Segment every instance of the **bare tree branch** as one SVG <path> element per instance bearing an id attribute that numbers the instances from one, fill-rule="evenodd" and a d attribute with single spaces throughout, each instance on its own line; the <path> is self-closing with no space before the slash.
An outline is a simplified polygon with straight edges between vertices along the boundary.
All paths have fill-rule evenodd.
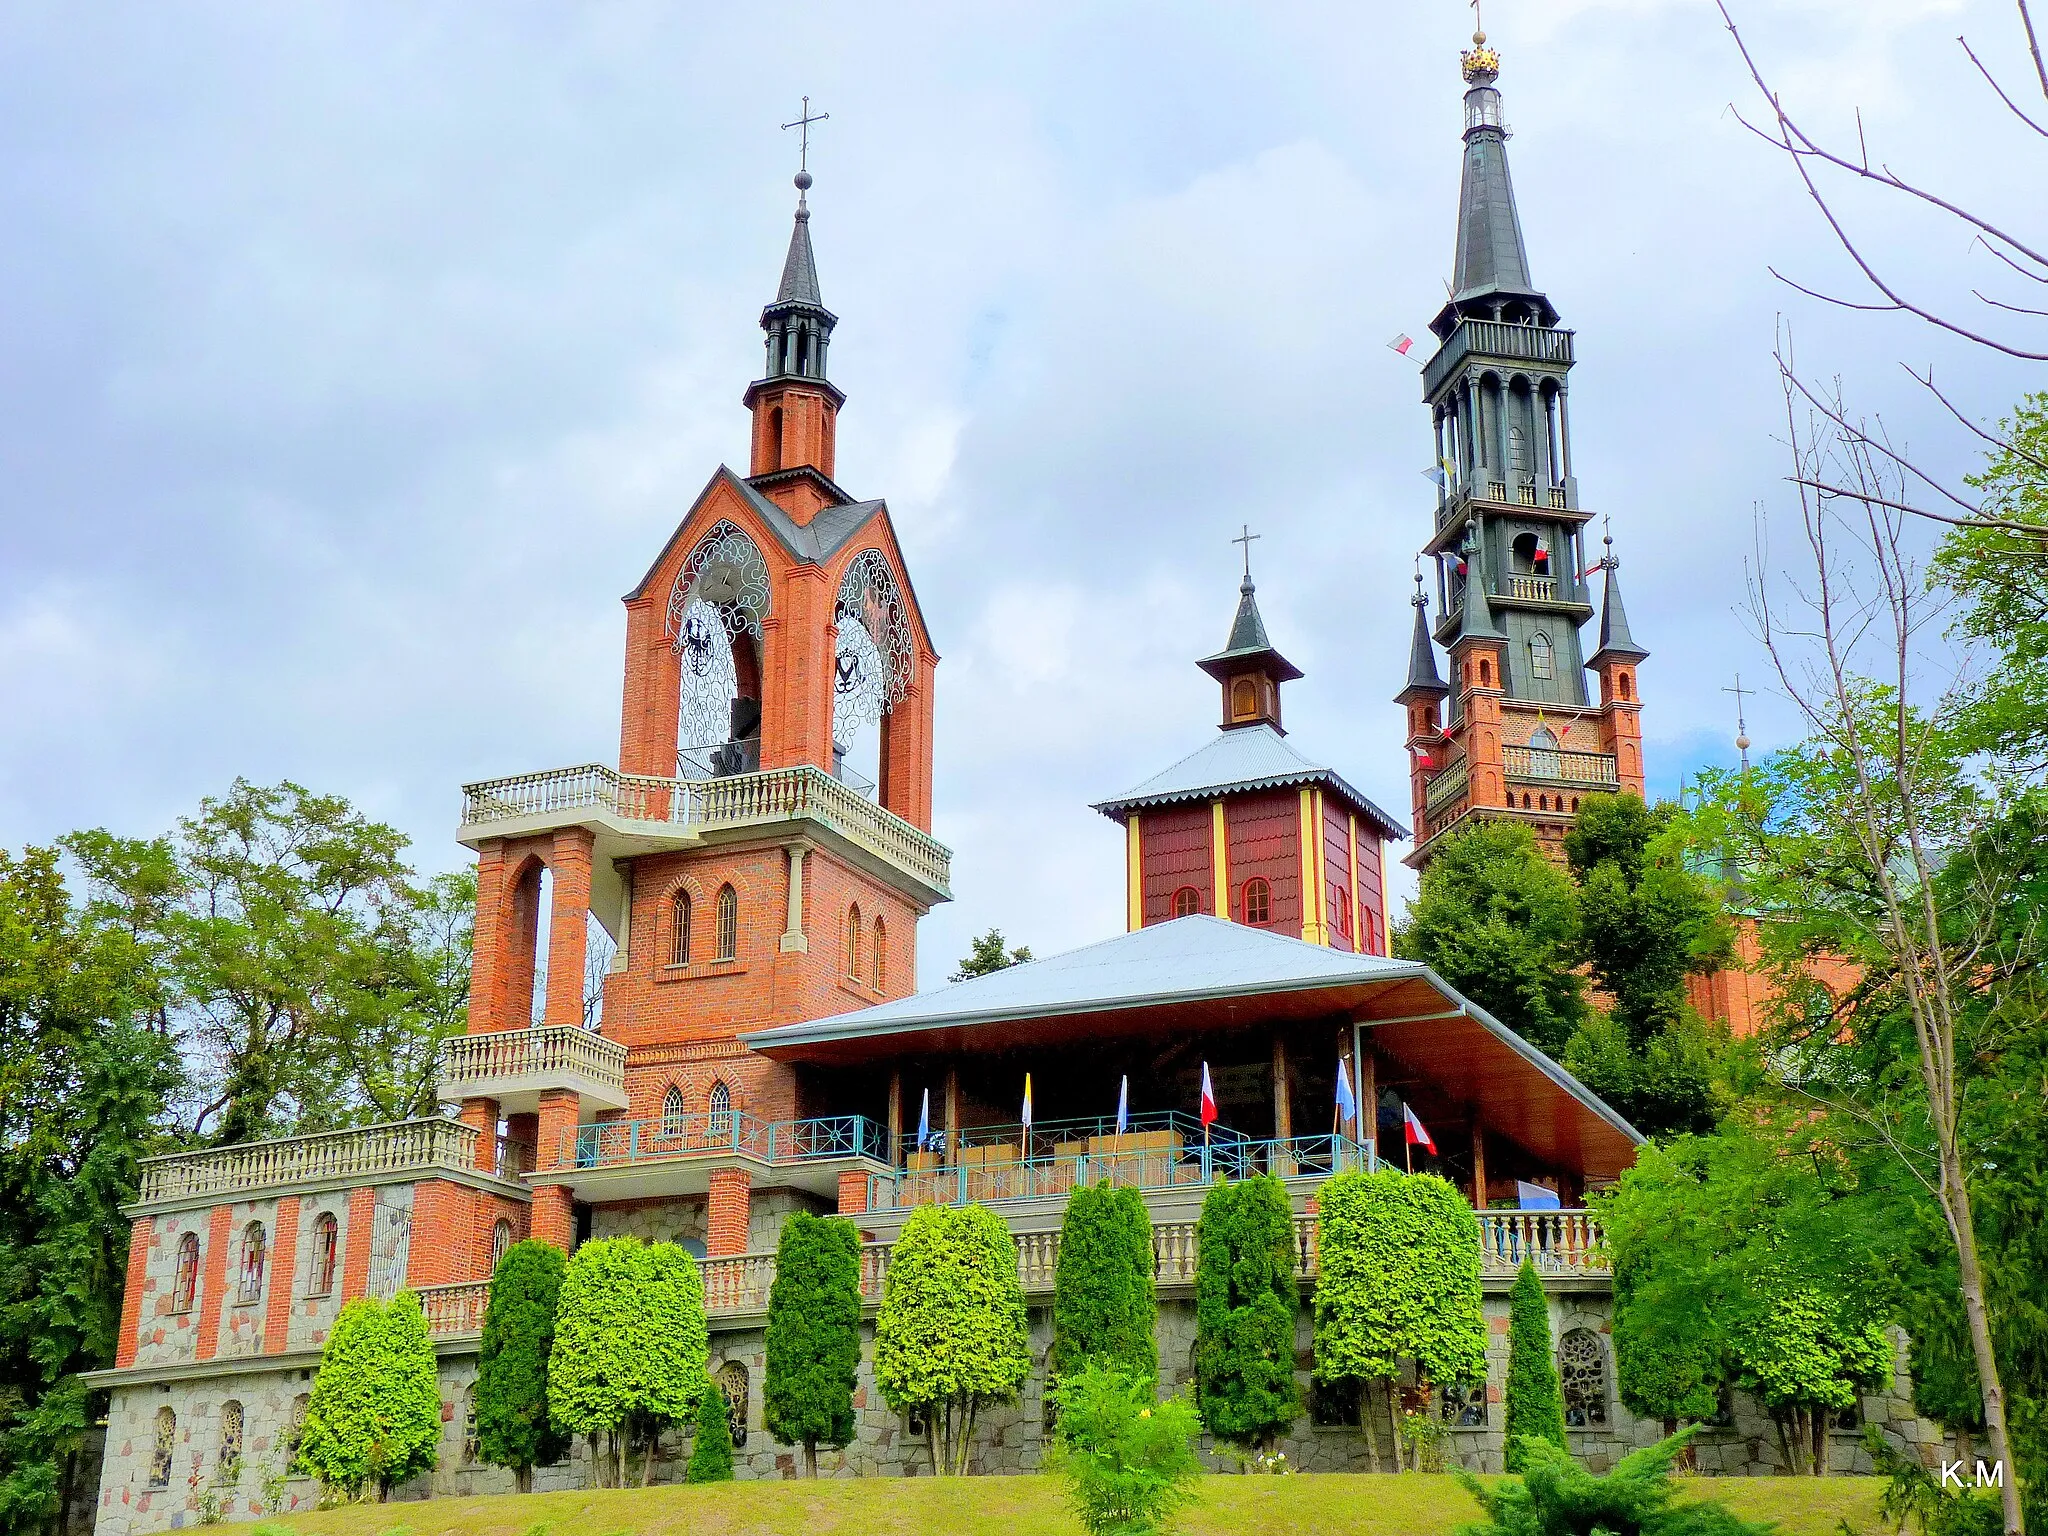
<path id="1" fill-rule="evenodd" d="M 2005 105 L 2024 123 L 2037 134 L 2048 137 L 2048 128 L 2044 128 L 2021 110 L 1978 57 L 1964 37 L 1958 36 L 1957 40 L 1973 64 Z M 2021 12 L 2024 16 L 2024 4 Z"/>
<path id="2" fill-rule="evenodd" d="M 1961 425 L 1978 437 L 1996 452 L 2013 454 L 2048 474 L 2048 461 L 2029 451 L 2016 439 L 2003 438 L 1988 432 L 1964 416 L 1939 388 L 1933 384 L 1931 364 L 1923 377 L 1902 363 L 1905 371 L 1933 395 Z"/>

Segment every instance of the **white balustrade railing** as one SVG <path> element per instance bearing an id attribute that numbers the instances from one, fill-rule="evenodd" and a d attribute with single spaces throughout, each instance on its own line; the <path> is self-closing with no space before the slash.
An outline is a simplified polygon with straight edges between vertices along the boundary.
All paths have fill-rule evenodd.
<path id="1" fill-rule="evenodd" d="M 1618 784 L 1616 757 L 1611 754 L 1522 745 L 1503 746 L 1503 764 L 1508 777 L 1547 780 L 1600 787 L 1612 787 Z"/>
<path id="2" fill-rule="evenodd" d="M 600 810 L 626 821 L 664 822 L 708 830 L 799 818 L 823 821 L 849 839 L 942 889 L 950 880 L 950 851 L 936 840 L 817 767 L 806 765 L 704 780 L 625 775 L 597 763 L 470 784 L 464 787 L 463 827 L 473 828 L 513 819 Z"/>
<path id="3" fill-rule="evenodd" d="M 575 1076 L 623 1092 L 627 1047 L 579 1026 L 554 1026 L 479 1033 L 447 1039 L 442 1045 L 440 1086 L 445 1096 L 454 1099 L 466 1096 L 457 1090 L 464 1084 L 507 1078 Z"/>
<path id="4" fill-rule="evenodd" d="M 1549 576 L 1521 575 L 1517 574 L 1509 577 L 1509 595 L 1515 599 L 1545 601 L 1554 600 L 1557 587 L 1556 578 Z"/>
<path id="5" fill-rule="evenodd" d="M 429 1118 L 145 1159 L 141 1166 L 140 1203 L 234 1194 L 265 1188 L 311 1182 L 370 1179 L 394 1173 L 475 1168 L 477 1129 L 450 1119 Z"/>
<path id="6" fill-rule="evenodd" d="M 489 1298 L 490 1280 L 414 1287 L 426 1318 L 430 1337 L 439 1338 L 473 1336 L 481 1333 Z"/>
<path id="7" fill-rule="evenodd" d="M 1425 792 L 1425 811 L 1433 820 L 1443 808 L 1461 799 L 1467 794 L 1469 786 L 1468 760 L 1461 757 L 1443 767 L 1432 779 L 1427 781 Z"/>
<path id="8" fill-rule="evenodd" d="M 1602 1249 L 1598 1221 L 1585 1210 L 1519 1210 L 1480 1212 L 1483 1274 L 1495 1277 L 1513 1276 L 1526 1258 L 1540 1273 L 1555 1275 L 1605 1275 L 1611 1273 L 1611 1263 Z"/>

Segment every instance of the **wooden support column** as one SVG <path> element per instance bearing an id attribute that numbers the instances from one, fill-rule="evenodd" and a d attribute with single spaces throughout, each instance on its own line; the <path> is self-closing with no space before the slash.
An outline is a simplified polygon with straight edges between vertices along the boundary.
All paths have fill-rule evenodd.
<path id="1" fill-rule="evenodd" d="M 902 1165 L 902 1073 L 900 1068 L 892 1068 L 889 1075 L 886 1116 L 889 1162 L 892 1169 L 900 1169 Z"/>
<path id="2" fill-rule="evenodd" d="M 1133 810 L 1127 825 L 1127 931 L 1136 931 L 1143 926 L 1143 881 L 1141 815 Z"/>
<path id="3" fill-rule="evenodd" d="M 947 1159 L 948 1163 L 957 1163 L 959 1159 L 958 1138 L 960 1115 L 959 1073 L 957 1066 L 947 1066 L 944 1082 L 944 1127 L 946 1139 Z"/>
<path id="4" fill-rule="evenodd" d="M 1356 1089 L 1360 1106 L 1360 1137 L 1377 1157 L 1378 1107 L 1378 1091 L 1376 1055 L 1372 1046 L 1361 1039 L 1357 1049 L 1357 1060 L 1355 1064 Z"/>
<path id="5" fill-rule="evenodd" d="M 1483 1212 L 1488 1208 L 1488 1189 L 1485 1156 L 1485 1128 L 1477 1104 L 1471 1109 L 1471 1133 L 1473 1176 L 1473 1201 L 1475 1210 Z"/>
<path id="6" fill-rule="evenodd" d="M 1212 880 L 1214 888 L 1213 903 L 1214 916 L 1233 921 L 1234 907 L 1230 891 L 1227 821 L 1224 800 L 1212 801 L 1211 834 Z"/>
<path id="7" fill-rule="evenodd" d="M 1291 1102 L 1289 1091 L 1287 1054 L 1284 1036 L 1276 1032 L 1273 1039 L 1272 1070 L 1273 1107 L 1276 1139 L 1285 1141 L 1292 1138 Z"/>

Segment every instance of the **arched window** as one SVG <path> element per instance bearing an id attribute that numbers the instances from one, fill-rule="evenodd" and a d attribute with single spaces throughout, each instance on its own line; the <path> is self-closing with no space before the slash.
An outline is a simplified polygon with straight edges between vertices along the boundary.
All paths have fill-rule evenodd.
<path id="1" fill-rule="evenodd" d="M 1608 1422 L 1606 1357 L 1600 1341 L 1592 1332 L 1582 1328 L 1565 1333 L 1559 1346 L 1559 1371 L 1567 1428 L 1603 1427 Z"/>
<path id="2" fill-rule="evenodd" d="M 1270 921 L 1270 886 L 1264 878 L 1254 878 L 1245 883 L 1242 894 L 1243 921 L 1249 925 L 1263 925 Z"/>
<path id="3" fill-rule="evenodd" d="M 858 905 L 854 904 L 849 909 L 846 920 L 845 941 L 845 973 L 848 978 L 858 981 L 861 975 L 862 920 Z"/>
<path id="4" fill-rule="evenodd" d="M 1631 684 L 1630 675 L 1625 672 L 1617 673 L 1618 688 L 1620 698 L 1625 701 L 1631 699 Z"/>
<path id="5" fill-rule="evenodd" d="M 1525 436 L 1520 426 L 1510 426 L 1508 433 L 1508 450 L 1510 465 L 1513 470 L 1527 472 L 1530 466 Z"/>
<path id="6" fill-rule="evenodd" d="M 261 1298 L 267 1257 L 267 1232 L 261 1221 L 251 1221 L 245 1228 L 242 1241 L 242 1256 L 237 1301 L 242 1304 L 253 1303 Z"/>
<path id="7" fill-rule="evenodd" d="M 1200 900 L 1198 891 L 1193 886 L 1182 886 L 1174 891 L 1171 901 L 1171 916 L 1176 919 L 1197 914 L 1200 909 Z"/>
<path id="8" fill-rule="evenodd" d="M 153 1488 L 164 1488 L 169 1486 L 175 1453 L 177 1427 L 175 1411 L 168 1406 L 161 1406 L 155 1415 L 153 1444 L 148 1485 Z"/>
<path id="9" fill-rule="evenodd" d="M 465 1394 L 465 1404 L 461 1461 L 462 1466 L 476 1466 L 480 1459 L 480 1451 L 477 1408 L 474 1390 Z"/>
<path id="10" fill-rule="evenodd" d="M 1231 694 L 1231 712 L 1233 720 L 1247 719 L 1256 715 L 1258 711 L 1256 685 L 1252 679 L 1241 677 L 1233 682 Z"/>
<path id="11" fill-rule="evenodd" d="M 1547 726 L 1538 726 L 1529 737 L 1530 759 L 1529 773 L 1541 778 L 1559 778 L 1562 770 L 1559 754 L 1559 739 Z"/>
<path id="12" fill-rule="evenodd" d="M 217 1479 L 222 1483 L 232 1485 L 238 1481 L 242 1458 L 244 1429 L 244 1407 L 239 1401 L 230 1400 L 222 1404 L 220 1418 L 220 1437 L 217 1458 Z"/>
<path id="13" fill-rule="evenodd" d="M 887 932 L 883 919 L 878 915 L 873 924 L 871 960 L 873 985 L 877 991 L 885 990 L 887 981 Z"/>
<path id="14" fill-rule="evenodd" d="M 672 899 L 669 932 L 669 965 L 682 966 L 689 964 L 691 951 L 691 902 L 687 891 L 677 890 Z"/>
<path id="15" fill-rule="evenodd" d="M 199 1265 L 200 1240 L 195 1232 L 185 1232 L 178 1241 L 172 1300 L 172 1310 L 179 1313 L 190 1311 L 194 1305 Z"/>
<path id="16" fill-rule="evenodd" d="M 661 1131 L 664 1137 L 675 1137 L 683 1134 L 686 1126 L 684 1098 L 678 1086 L 670 1085 L 663 1096 L 661 1115 Z"/>
<path id="17" fill-rule="evenodd" d="M 513 1241 L 513 1225 L 508 1219 L 500 1219 L 493 1225 L 491 1251 L 491 1268 L 494 1274 L 511 1246 Z"/>
<path id="18" fill-rule="evenodd" d="M 1579 811 L 1579 797 L 1573 796 L 1570 802 L 1570 811 L 1575 814 Z"/>
<path id="19" fill-rule="evenodd" d="M 731 1439 L 734 1449 L 743 1449 L 747 1444 L 749 1379 L 745 1365 L 738 1361 L 730 1361 L 720 1368 L 715 1379 L 718 1387 L 726 1401 Z"/>
<path id="20" fill-rule="evenodd" d="M 1352 923 L 1349 896 L 1345 887 L 1341 883 L 1332 886 L 1331 899 L 1332 907 L 1336 915 L 1336 924 L 1339 934 L 1348 939 L 1352 936 Z"/>
<path id="21" fill-rule="evenodd" d="M 328 1295 L 333 1290 L 338 1257 L 338 1221 L 332 1213 L 322 1212 L 313 1222 L 309 1295 Z"/>
<path id="22" fill-rule="evenodd" d="M 1479 678 L 1480 686 L 1490 687 L 1492 683 L 1490 664 L 1489 660 L 1482 658 L 1479 662 Z"/>
<path id="23" fill-rule="evenodd" d="M 716 960 L 731 961 L 737 959 L 738 939 L 737 892 L 731 884 L 721 886 L 716 898 Z"/>
<path id="24" fill-rule="evenodd" d="M 729 1134 L 732 1124 L 731 1093 L 729 1087 L 722 1080 L 714 1084 L 709 1095 L 710 1129 L 713 1135 Z"/>
<path id="25" fill-rule="evenodd" d="M 770 409 L 768 425 L 768 446 L 769 466 L 771 470 L 782 468 L 783 451 L 784 413 L 780 406 Z"/>
<path id="26" fill-rule="evenodd" d="M 1554 677 L 1554 655 L 1552 645 L 1546 634 L 1537 631 L 1528 641 L 1532 678 L 1546 680 Z"/>
<path id="27" fill-rule="evenodd" d="M 302 1441 L 310 1408 L 310 1394 L 300 1393 L 294 1398 L 288 1416 L 284 1440 L 286 1451 L 295 1454 Z"/>

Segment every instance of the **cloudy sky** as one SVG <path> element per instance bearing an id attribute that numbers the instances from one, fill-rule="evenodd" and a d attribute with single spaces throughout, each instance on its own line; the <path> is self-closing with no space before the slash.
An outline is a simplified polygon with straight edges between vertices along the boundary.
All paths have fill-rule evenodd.
<path id="1" fill-rule="evenodd" d="M 1222 642 L 1234 600 L 1238 525 L 1253 525 L 1262 606 L 1277 643 L 1308 672 L 1287 699 L 1295 739 L 1399 814 L 1408 806 L 1398 710 L 1410 561 L 1431 517 L 1428 421 L 1389 335 L 1424 335 L 1450 265 L 1467 7 L 1454 0 L 1233 4 L 106 4 L 12 2 L 0 9 L 0 846 L 90 825 L 157 832 L 239 774 L 336 790 L 408 832 L 423 868 L 449 867 L 462 781 L 616 756 L 623 594 L 721 459 L 744 466 L 743 390 L 788 235 L 798 97 L 831 114 L 813 148 L 815 239 L 845 408 L 837 478 L 892 505 L 941 652 L 936 832 L 955 849 L 956 903 L 925 922 L 920 973 L 928 985 L 990 924 L 1046 953 L 1116 931 L 1122 899 L 1118 834 L 1085 807 L 1190 751 L 1213 729 L 1213 685 L 1190 664 Z M 1582 497 L 1612 519 L 1639 640 L 1654 787 L 1732 754 L 1731 674 L 1765 671 L 1739 611 L 1758 507 L 1783 503 L 1772 332 L 1783 316 L 1814 371 L 1840 374 L 1940 464 L 1964 465 L 1966 448 L 1927 414 L 1896 362 L 1968 367 L 1967 402 L 1996 413 L 2020 386 L 1893 320 L 1829 312 L 1775 283 L 1765 267 L 1846 288 L 1849 270 L 1784 165 L 1729 113 L 1754 97 L 1714 9 L 1700 0 L 1494 0 L 1515 179 L 1535 275 L 1581 338 L 1572 409 Z M 1857 107 L 1876 151 L 1957 193 L 1995 195 L 2012 168 L 1976 146 L 1997 125 L 1953 40 L 1959 31 L 2013 60 L 2011 7 L 1989 0 L 1732 0 L 1787 96 L 1830 132 L 1852 134 Z M 1953 289 L 1989 265 L 1953 228 L 1857 204 L 1903 273 Z M 1786 740 L 1792 721 L 1768 696 L 1750 710 L 1759 743 Z"/>

